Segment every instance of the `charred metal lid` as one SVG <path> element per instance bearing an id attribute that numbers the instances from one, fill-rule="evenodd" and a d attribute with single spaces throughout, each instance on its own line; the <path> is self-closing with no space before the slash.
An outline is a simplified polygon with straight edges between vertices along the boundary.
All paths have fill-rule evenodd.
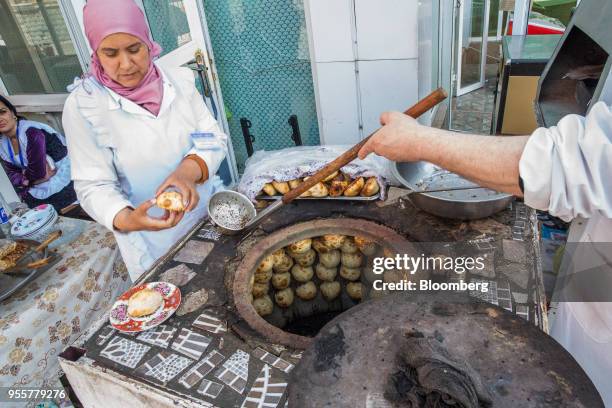
<path id="1" fill-rule="evenodd" d="M 604 407 L 595 387 L 574 359 L 554 340 L 534 325 L 498 307 L 485 303 L 475 303 L 462 296 L 426 297 L 408 296 L 402 293 L 362 303 L 339 316 L 323 328 L 292 373 L 292 378 L 289 384 L 289 407 L 397 407 L 389 399 L 389 389 L 398 370 L 400 348 L 407 339 L 416 335 L 442 347 L 453 357 L 465 361 L 471 366 L 490 395 L 493 407 L 563 407 L 567 406 Z"/>

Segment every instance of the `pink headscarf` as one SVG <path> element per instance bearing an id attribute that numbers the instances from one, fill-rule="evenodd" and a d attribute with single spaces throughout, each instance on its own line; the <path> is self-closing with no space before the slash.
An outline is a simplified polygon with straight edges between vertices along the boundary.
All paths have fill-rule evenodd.
<path id="1" fill-rule="evenodd" d="M 131 0 L 88 0 L 83 10 L 85 32 L 92 50 L 90 73 L 103 85 L 146 109 L 155 115 L 159 114 L 163 93 L 163 85 L 161 73 L 153 63 L 153 58 L 158 56 L 162 49 L 157 43 L 152 40 L 143 11 Z M 151 61 L 148 71 L 140 83 L 136 87 L 127 88 L 114 81 L 104 72 L 96 52 L 103 39 L 114 33 L 126 33 L 137 37 L 148 46 Z"/>

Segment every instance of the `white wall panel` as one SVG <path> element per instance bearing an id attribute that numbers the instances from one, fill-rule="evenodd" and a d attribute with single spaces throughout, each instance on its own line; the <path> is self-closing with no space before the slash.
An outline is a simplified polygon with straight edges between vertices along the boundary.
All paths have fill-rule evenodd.
<path id="1" fill-rule="evenodd" d="M 316 76 L 317 102 L 319 107 L 321 144 L 350 144 L 358 142 L 360 138 L 359 127 L 359 113 L 357 87 L 355 73 L 355 64 L 351 62 L 333 62 L 331 63 L 316 63 Z"/>
<path id="2" fill-rule="evenodd" d="M 351 0 L 307 0 L 305 4 L 307 22 L 310 32 L 312 52 L 311 54 L 316 62 L 349 61 L 354 60 L 353 17 L 354 13 Z"/>
<path id="3" fill-rule="evenodd" d="M 418 0 L 355 0 L 356 33 L 357 43 L 357 56 L 359 60 L 390 59 L 409 59 L 418 57 L 418 47 L 417 43 L 418 33 Z"/>
<path id="4" fill-rule="evenodd" d="M 364 137 L 380 127 L 379 119 L 382 112 L 392 110 L 403 111 L 418 101 L 418 60 L 379 60 L 377 61 L 359 61 L 359 83 Z"/>

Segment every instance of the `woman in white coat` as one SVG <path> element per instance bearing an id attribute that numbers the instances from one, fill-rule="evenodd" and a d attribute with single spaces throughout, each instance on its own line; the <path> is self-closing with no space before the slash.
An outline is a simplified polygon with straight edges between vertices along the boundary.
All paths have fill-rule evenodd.
<path id="1" fill-rule="evenodd" d="M 531 136 L 501 137 L 470 135 L 450 132 L 419 125 L 417 121 L 398 112 L 384 113 L 381 118 L 382 127 L 360 151 L 359 157 L 363 158 L 373 152 L 398 162 L 425 160 L 462 175 L 484 186 L 523 197 L 526 204 L 534 208 L 545 210 L 566 221 L 573 220 L 562 270 L 566 269 L 561 279 L 560 296 L 555 318 L 551 325 L 550 334 L 569 351 L 593 381 L 607 407 L 612 407 L 612 286 L 612 152 L 612 108 L 603 102 L 597 102 L 587 116 L 567 115 L 555 127 L 537 129 Z"/>
<path id="2" fill-rule="evenodd" d="M 206 215 L 206 204 L 210 195 L 222 185 L 218 177 L 214 176 L 226 154 L 227 139 L 206 107 L 195 86 L 193 73 L 187 67 L 164 71 L 152 61 L 162 50 L 152 39 L 143 13 L 132 0 L 89 0 L 84 8 L 84 27 L 93 52 L 90 73 L 85 79 L 76 81 L 64 107 L 63 118 L 75 189 L 82 206 L 92 218 L 113 231 L 133 282 Z M 155 206 L 155 197 L 168 188 L 180 190 L 185 204 L 186 212 L 165 212 Z M 194 132 L 209 132 L 210 142 L 205 150 L 196 148 L 190 135 Z"/>

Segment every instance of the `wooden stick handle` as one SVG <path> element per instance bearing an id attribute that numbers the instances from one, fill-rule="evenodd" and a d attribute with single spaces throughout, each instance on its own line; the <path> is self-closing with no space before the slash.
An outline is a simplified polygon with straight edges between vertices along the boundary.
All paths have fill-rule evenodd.
<path id="1" fill-rule="evenodd" d="M 282 198 L 283 204 L 288 204 L 325 178 L 357 158 L 359 150 L 364 146 L 369 139 L 375 132 L 373 133 L 321 169 L 307 180 L 301 183 L 294 189 L 286 193 Z M 443 88 L 439 88 L 430 94 L 405 111 L 404 114 L 417 118 L 447 98 L 447 93 Z"/>
<path id="2" fill-rule="evenodd" d="M 62 235 L 62 230 L 58 230 L 53 232 L 47 237 L 47 239 L 37 246 L 33 251 L 40 252 L 45 249 L 48 245 L 57 239 Z"/>

